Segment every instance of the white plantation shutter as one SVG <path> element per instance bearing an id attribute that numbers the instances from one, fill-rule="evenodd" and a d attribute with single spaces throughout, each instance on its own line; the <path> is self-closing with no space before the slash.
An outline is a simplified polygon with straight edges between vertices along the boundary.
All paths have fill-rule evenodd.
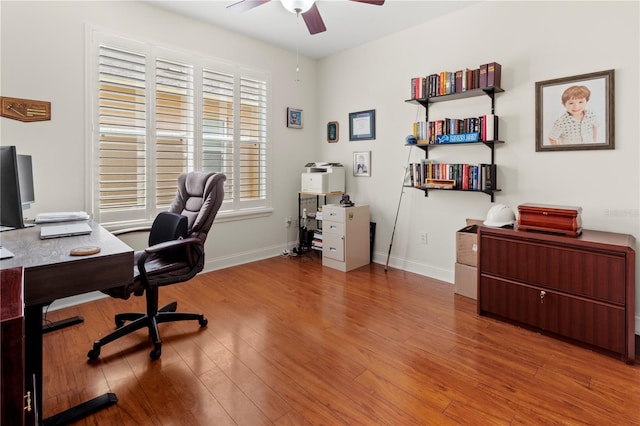
<path id="1" fill-rule="evenodd" d="M 155 122 L 156 127 L 155 166 L 155 185 L 156 205 L 158 209 L 166 210 L 175 198 L 177 177 L 182 173 L 193 169 L 194 157 L 194 142 L 193 138 L 194 120 L 194 110 L 193 67 L 159 58 L 156 62 L 156 84 L 155 93 L 156 99 Z"/>
<path id="2" fill-rule="evenodd" d="M 232 190 L 234 179 L 233 169 L 234 159 L 234 75 L 211 71 L 204 69 L 203 74 L 203 106 L 202 139 L 203 143 L 202 168 L 207 171 L 220 171 L 228 177 L 225 183 L 225 199 L 227 203 L 233 204 L 233 194 Z"/>
<path id="3" fill-rule="evenodd" d="M 203 169 L 224 172 L 227 177 L 225 192 L 225 201 L 241 208 L 253 208 L 265 205 L 266 195 L 266 155 L 267 133 L 267 91 L 266 82 L 258 79 L 236 78 L 231 74 L 212 71 L 204 69 L 203 74 L 203 121 L 202 128 L 203 150 Z"/>
<path id="4" fill-rule="evenodd" d="M 240 82 L 240 145 L 239 172 L 240 178 L 239 193 L 241 203 L 260 205 L 266 197 L 266 168 L 267 116 L 267 95 L 265 82 L 241 77 Z"/>
<path id="5" fill-rule="evenodd" d="M 146 132 L 147 125 L 146 118 L 147 101 L 145 91 L 145 57 L 136 53 L 99 46 L 99 88 L 98 99 L 99 145 L 99 210 L 104 214 L 117 211 L 145 211 L 147 195 L 146 174 L 147 143 Z"/>
<path id="6" fill-rule="evenodd" d="M 95 85 L 90 101 L 98 124 L 93 137 L 96 167 L 92 214 L 102 223 L 132 223 L 152 220 L 159 211 L 166 210 L 175 197 L 177 176 L 181 173 L 197 169 L 224 173 L 227 177 L 224 203 L 220 211 L 235 211 L 245 216 L 242 210 L 251 210 L 250 215 L 258 214 L 268 207 L 267 180 L 268 124 L 268 74 L 257 71 L 248 71 L 236 66 L 206 60 L 206 67 L 198 57 L 117 38 L 101 35 L 92 47 L 94 61 L 92 78 Z"/>

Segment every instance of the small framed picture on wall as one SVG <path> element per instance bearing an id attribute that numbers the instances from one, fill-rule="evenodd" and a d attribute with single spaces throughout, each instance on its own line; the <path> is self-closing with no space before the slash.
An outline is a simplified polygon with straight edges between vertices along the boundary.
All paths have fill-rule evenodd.
<path id="1" fill-rule="evenodd" d="M 362 151 L 360 152 L 354 152 L 353 157 L 353 175 L 357 177 L 366 177 L 371 176 L 371 162 L 370 164 L 371 156 L 371 151 Z"/>
<path id="2" fill-rule="evenodd" d="M 302 114 L 302 109 L 289 107 L 287 109 L 287 127 L 292 128 L 297 128 L 299 129 L 303 127 Z"/>
<path id="3" fill-rule="evenodd" d="M 375 139 L 375 110 L 368 110 L 366 111 L 362 111 L 351 113 L 349 113 L 349 141 L 368 140 Z"/>
<path id="4" fill-rule="evenodd" d="M 330 143 L 334 143 L 338 142 L 339 138 L 339 124 L 337 121 L 327 122 L 327 142 Z"/>

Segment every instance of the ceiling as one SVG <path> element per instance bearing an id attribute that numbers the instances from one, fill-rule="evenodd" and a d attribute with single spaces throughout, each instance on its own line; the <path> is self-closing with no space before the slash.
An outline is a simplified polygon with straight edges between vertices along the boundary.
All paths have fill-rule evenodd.
<path id="1" fill-rule="evenodd" d="M 319 59 L 428 21 L 474 4 L 479 1 L 387 0 L 383 6 L 376 6 L 345 0 L 320 0 L 316 3 L 328 31 L 310 36 L 302 17 L 298 18 L 282 6 L 279 0 L 274 0 L 244 12 L 240 12 L 228 7 L 239 0 L 178 1 L 148 0 L 148 3 L 160 8 L 272 44 L 314 59 Z"/>

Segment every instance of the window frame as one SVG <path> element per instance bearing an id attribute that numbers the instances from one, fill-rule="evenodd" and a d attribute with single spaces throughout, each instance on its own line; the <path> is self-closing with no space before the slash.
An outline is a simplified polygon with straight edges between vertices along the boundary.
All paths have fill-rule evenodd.
<path id="1" fill-rule="evenodd" d="M 241 78 L 261 81 L 266 85 L 265 96 L 266 101 L 264 119 L 264 180 L 262 186 L 265 198 L 254 201 L 242 201 L 239 196 L 240 176 L 240 165 L 238 154 L 233 157 L 233 175 L 229 180 L 237 183 L 232 186 L 233 197 L 224 201 L 217 216 L 217 221 L 242 220 L 266 216 L 273 213 L 271 184 L 272 154 L 272 109 L 272 81 L 270 72 L 238 64 L 179 48 L 162 46 L 154 42 L 134 40 L 130 38 L 109 33 L 87 26 L 86 61 L 87 103 L 86 114 L 86 138 L 88 142 L 86 168 L 87 182 L 86 189 L 87 209 L 94 219 L 109 229 L 116 229 L 149 225 L 162 208 L 156 208 L 148 202 L 154 198 L 146 195 L 147 204 L 143 214 L 120 211 L 106 213 L 100 211 L 99 124 L 99 66 L 100 46 L 104 44 L 111 48 L 132 51 L 145 56 L 146 68 L 145 88 L 147 101 L 146 122 L 146 133 L 153 136 L 145 144 L 151 148 L 148 167 L 154 170 L 146 173 L 146 181 L 150 189 L 155 177 L 155 118 L 156 113 L 155 82 L 155 68 L 157 59 L 181 62 L 192 65 L 194 90 L 193 138 L 194 142 L 193 162 L 187 169 L 201 169 L 205 150 L 203 130 L 203 69 L 233 75 L 234 84 L 233 111 L 234 120 L 233 139 L 234 152 L 238 152 L 242 143 L 239 130 L 240 82 Z"/>

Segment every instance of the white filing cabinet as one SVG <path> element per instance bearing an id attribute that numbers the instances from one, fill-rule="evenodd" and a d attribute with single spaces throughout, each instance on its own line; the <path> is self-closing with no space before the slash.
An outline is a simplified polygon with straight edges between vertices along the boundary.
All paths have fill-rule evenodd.
<path id="1" fill-rule="evenodd" d="M 370 226 L 369 205 L 346 207 L 339 205 L 331 204 L 323 206 L 322 220 L 323 248 L 323 265 L 346 272 L 360 267 L 370 263 L 370 240 L 369 232 Z"/>

